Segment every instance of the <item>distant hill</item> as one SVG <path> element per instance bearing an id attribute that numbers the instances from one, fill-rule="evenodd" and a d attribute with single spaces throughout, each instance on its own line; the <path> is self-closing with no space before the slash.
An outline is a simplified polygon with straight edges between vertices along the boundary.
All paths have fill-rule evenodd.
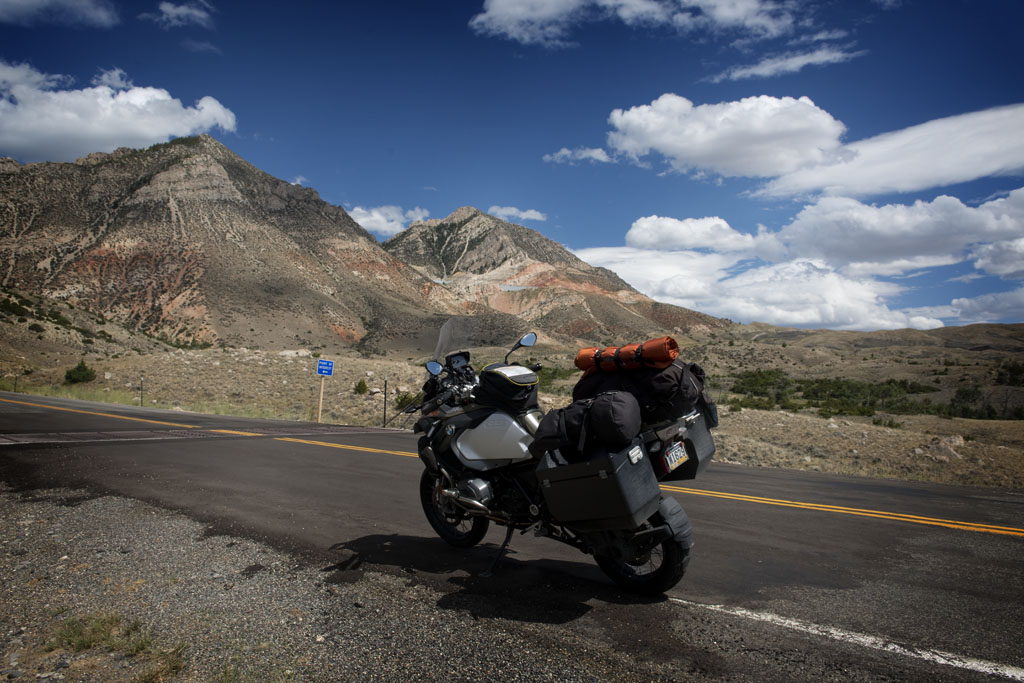
<path id="1" fill-rule="evenodd" d="M 383 248 L 433 281 L 447 287 L 456 297 L 479 308 L 514 315 L 530 323 L 532 327 L 555 335 L 597 343 L 614 343 L 666 334 L 685 336 L 729 327 L 732 323 L 680 307 L 654 302 L 607 269 L 590 266 L 554 241 L 533 230 L 503 221 L 471 207 L 462 207 L 446 218 L 419 222 L 385 242 Z"/>
<path id="2" fill-rule="evenodd" d="M 364 351 L 431 349 L 437 329 L 451 315 L 481 317 L 481 328 L 512 337 L 529 326 L 567 344 L 636 339 L 645 335 L 718 329 L 730 323 L 680 308 L 652 302 L 608 270 L 591 267 L 538 233 L 465 207 L 444 220 L 421 223 L 382 246 L 342 208 L 323 202 L 316 191 L 276 179 L 247 162 L 206 134 L 138 150 L 122 148 L 110 154 L 94 153 L 72 163 L 21 164 L 0 158 L 0 287 L 80 307 L 135 330 L 176 345 L 221 344 L 270 348 L 355 346 Z"/>
<path id="3" fill-rule="evenodd" d="M 322 201 L 316 191 L 284 182 L 257 169 L 205 134 L 140 150 L 120 149 L 110 154 L 92 154 L 73 163 L 20 164 L 10 159 L 0 160 L 0 285 L 79 305 L 148 334 L 177 343 L 219 343 L 287 347 L 296 345 L 378 343 L 407 331 L 418 332 L 429 317 L 461 311 L 460 305 L 448 292 L 389 254 L 341 208 Z"/>

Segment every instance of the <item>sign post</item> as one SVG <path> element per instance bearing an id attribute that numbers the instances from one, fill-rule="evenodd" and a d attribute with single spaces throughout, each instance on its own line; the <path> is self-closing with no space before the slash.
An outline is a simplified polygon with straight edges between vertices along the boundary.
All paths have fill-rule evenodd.
<path id="1" fill-rule="evenodd" d="M 317 416 L 317 423 L 321 423 L 324 385 L 324 382 L 327 376 L 333 376 L 334 361 L 324 360 L 320 359 L 317 364 L 317 374 L 321 377 L 319 397 Z"/>

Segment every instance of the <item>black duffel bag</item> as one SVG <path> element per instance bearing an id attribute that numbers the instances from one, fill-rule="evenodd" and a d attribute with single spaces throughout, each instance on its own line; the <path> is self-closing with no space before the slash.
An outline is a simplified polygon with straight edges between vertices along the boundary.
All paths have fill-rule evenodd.
<path id="1" fill-rule="evenodd" d="M 640 406 L 642 421 L 645 425 L 655 424 L 677 419 L 693 411 L 704 393 L 703 372 L 698 366 L 677 360 L 664 369 L 646 368 L 614 373 L 591 373 L 580 379 L 573 389 L 573 400 L 582 400 L 608 391 L 624 391 L 634 396 Z"/>
<path id="2" fill-rule="evenodd" d="M 640 432 L 642 420 L 640 407 L 634 396 L 628 392 L 612 391 L 575 401 L 567 407 L 550 411 L 542 419 L 529 449 L 538 459 L 547 451 L 558 450 L 567 462 L 578 462 L 587 459 L 587 455 L 598 444 L 612 451 L 618 451 L 629 445 Z"/>

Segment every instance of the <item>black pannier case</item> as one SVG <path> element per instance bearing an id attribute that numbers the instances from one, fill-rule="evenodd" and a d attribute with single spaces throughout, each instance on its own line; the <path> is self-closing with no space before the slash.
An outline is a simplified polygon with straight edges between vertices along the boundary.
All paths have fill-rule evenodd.
<path id="1" fill-rule="evenodd" d="M 568 464 L 555 453 L 546 453 L 538 466 L 537 475 L 549 510 L 558 522 L 579 531 L 633 530 L 658 510 L 660 491 L 657 480 L 641 441 L 638 437 L 624 449 L 612 452 L 598 446 L 587 461 Z"/>

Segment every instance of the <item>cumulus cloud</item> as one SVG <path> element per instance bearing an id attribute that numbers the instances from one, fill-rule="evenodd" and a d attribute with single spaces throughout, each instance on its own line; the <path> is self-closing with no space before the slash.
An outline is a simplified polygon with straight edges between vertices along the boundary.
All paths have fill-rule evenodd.
<path id="1" fill-rule="evenodd" d="M 482 12 L 472 18 L 469 25 L 476 32 L 483 35 L 505 38 L 527 45 L 541 45 L 549 47 L 564 47 L 572 44 L 568 37 L 573 27 L 588 21 L 620 21 L 629 26 L 643 25 L 668 27 L 683 32 L 733 31 L 748 39 L 774 38 L 792 31 L 796 23 L 790 3 L 767 0 L 485 0 Z"/>
<path id="2" fill-rule="evenodd" d="M 840 138 L 846 127 L 808 98 L 760 96 L 716 104 L 694 105 L 689 99 L 668 92 L 647 105 L 614 110 L 608 119 L 614 130 L 608 134 L 608 147 L 635 159 L 654 153 L 664 156 L 675 170 L 682 172 L 693 170 L 710 171 L 724 176 L 773 177 L 831 161 L 840 147 Z"/>
<path id="3" fill-rule="evenodd" d="M 549 163 L 558 163 L 573 164 L 580 161 L 596 162 L 601 163 L 608 163 L 612 161 L 606 151 L 600 148 L 593 148 L 581 147 L 571 150 L 563 146 L 558 152 L 543 155 L 542 160 Z"/>
<path id="4" fill-rule="evenodd" d="M 626 243 L 629 247 L 652 249 L 708 249 L 725 253 L 737 253 L 750 257 L 773 259 L 783 252 L 782 244 L 761 225 L 757 234 L 753 235 L 735 230 L 723 219 L 715 217 L 679 219 L 657 216 L 648 216 L 635 221 L 626 235 Z"/>
<path id="5" fill-rule="evenodd" d="M 349 211 L 350 216 L 365 229 L 386 238 L 393 236 L 406 229 L 409 223 L 426 219 L 429 215 L 429 211 L 418 206 L 409 210 L 403 210 L 400 206 L 390 205 L 368 208 L 357 206 Z"/>
<path id="6" fill-rule="evenodd" d="M 24 26 L 31 26 L 43 24 L 52 24 L 109 28 L 119 23 L 120 19 L 114 6 L 109 0 L 1 0 L 0 5 L 0 23 L 7 23 Z"/>
<path id="7" fill-rule="evenodd" d="M 909 192 L 959 183 L 985 177 L 1020 173 L 1024 168 L 1024 103 L 944 118 L 844 145 L 843 151 L 814 165 L 793 169 L 768 183 L 761 193 L 768 195 L 789 195 L 820 191 L 834 195 L 857 196 L 896 192 Z"/>
<path id="8" fill-rule="evenodd" d="M 845 276 L 820 260 L 800 259 L 739 270 L 743 256 L 729 254 L 625 248 L 578 249 L 575 254 L 590 264 L 611 269 L 640 291 L 657 300 L 736 320 L 765 322 L 777 325 L 823 327 L 838 329 L 897 329 L 909 327 L 927 329 L 943 326 L 942 320 L 924 314 L 890 309 L 885 300 L 903 291 L 899 286 L 871 279 Z"/>
<path id="9" fill-rule="evenodd" d="M 909 285 L 879 279 L 917 274 L 941 266 L 973 262 L 978 273 L 1010 279 L 1024 279 L 1024 187 L 973 208 L 948 195 L 909 204 L 868 205 L 851 198 L 825 197 L 806 207 L 786 226 L 775 232 L 758 225 L 755 234 L 738 230 L 718 216 L 682 219 L 650 215 L 636 220 L 625 235 L 625 247 L 578 250 L 576 254 L 591 264 L 607 267 L 651 298 L 738 320 L 841 329 L 933 328 L 943 325 L 941 318 L 962 322 L 1024 318 L 1018 294 L 953 300 L 950 305 L 900 310 L 890 307 L 891 299 L 908 291 Z"/>
<path id="10" fill-rule="evenodd" d="M 730 271 L 742 258 L 735 255 L 666 249 L 650 249 L 631 247 L 602 247 L 574 250 L 577 256 L 588 263 L 612 270 L 635 288 L 653 298 L 691 308 L 699 308 L 700 303 L 715 298 L 718 284 L 728 276 Z"/>
<path id="11" fill-rule="evenodd" d="M 177 4 L 165 1 L 159 3 L 156 13 L 146 13 L 139 15 L 140 19 L 153 21 L 165 29 L 181 27 L 193 25 L 209 29 L 213 28 L 214 24 L 212 14 L 214 10 L 213 6 L 204 0 L 194 0 L 196 1 L 183 4 Z"/>
<path id="12" fill-rule="evenodd" d="M 846 49 L 832 46 L 825 46 L 809 52 L 790 53 L 768 57 L 754 65 L 735 66 L 708 79 L 716 83 L 727 80 L 733 81 L 751 78 L 765 78 L 798 72 L 806 67 L 828 65 L 846 62 L 863 55 L 866 51 L 859 51 L 851 52 Z"/>
<path id="13" fill-rule="evenodd" d="M 162 88 L 133 86 L 123 70 L 115 68 L 100 73 L 89 88 L 71 89 L 69 77 L 42 73 L 27 65 L 12 65 L 0 60 L 0 152 L 27 161 L 69 161 L 94 151 L 111 151 L 119 146 L 142 147 L 166 141 L 172 137 L 193 135 L 219 128 L 225 131 L 235 131 L 235 115 L 212 96 L 203 97 L 191 107 L 186 107 Z"/>
<path id="14" fill-rule="evenodd" d="M 683 96 L 667 92 L 648 104 L 613 110 L 608 119 L 612 129 L 607 133 L 608 150 L 639 163 L 649 155 L 661 155 L 675 172 L 768 179 L 753 196 L 811 196 L 819 194 L 849 197 L 912 192 L 990 177 L 1024 174 L 1024 103 L 943 118 L 847 144 L 841 141 L 846 126 L 808 98 L 759 96 L 712 104 L 697 105 Z M 583 147 L 572 150 L 564 148 L 543 158 L 551 163 L 570 163 L 578 159 L 613 160 L 603 150 Z"/>
<path id="15" fill-rule="evenodd" d="M 978 270 L 1008 279 L 1024 279 L 1024 236 L 1016 239 L 981 245 L 969 255 Z"/>
<path id="16" fill-rule="evenodd" d="M 825 197 L 802 209 L 793 220 L 778 233 L 779 241 L 786 244 L 790 253 L 809 258 L 821 258 L 846 269 L 849 273 L 891 275 L 916 269 L 956 263 L 964 260 L 963 251 L 973 245 L 1013 239 L 1024 236 L 1024 187 L 1004 198 L 987 202 L 978 207 L 969 207 L 956 198 L 942 195 L 929 202 L 917 201 L 910 205 L 893 204 L 878 206 L 864 204 L 855 199 L 842 197 Z"/>
<path id="17" fill-rule="evenodd" d="M 959 319 L 965 322 L 991 322 L 1003 320 L 1011 320 L 1018 321 L 1024 318 L 1024 286 L 1012 291 L 988 294 L 973 298 L 959 298 L 952 301 L 951 307 Z"/>
<path id="18" fill-rule="evenodd" d="M 499 206 L 495 205 L 490 207 L 486 212 L 501 219 L 507 221 L 514 219 L 524 220 L 547 221 L 547 215 L 534 209 L 520 210 L 519 208 L 511 206 Z"/>
<path id="19" fill-rule="evenodd" d="M 308 182 L 308 178 L 301 175 L 297 175 L 291 182 L 292 185 L 296 185 L 301 186 Z"/>

